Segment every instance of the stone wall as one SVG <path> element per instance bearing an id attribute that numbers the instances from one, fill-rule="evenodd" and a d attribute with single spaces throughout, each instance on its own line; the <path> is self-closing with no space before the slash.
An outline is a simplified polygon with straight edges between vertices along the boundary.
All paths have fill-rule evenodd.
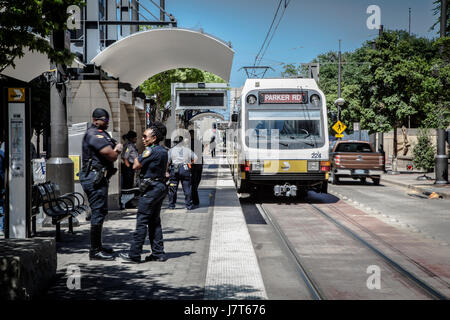
<path id="1" fill-rule="evenodd" d="M 31 239 L 4 239 L 0 240 L 0 300 L 27 300 L 39 297 L 39 295 L 45 293 L 56 275 L 57 262 L 56 247 L 56 241 L 52 238 L 33 238 Z"/>

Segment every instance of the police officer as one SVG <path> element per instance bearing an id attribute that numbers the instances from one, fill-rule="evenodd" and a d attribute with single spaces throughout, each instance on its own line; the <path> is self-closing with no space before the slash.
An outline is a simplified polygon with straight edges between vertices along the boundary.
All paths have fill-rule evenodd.
<path id="1" fill-rule="evenodd" d="M 166 126 L 159 122 L 155 122 L 152 126 L 144 131 L 142 140 L 146 148 L 142 154 L 135 161 L 133 165 L 133 170 L 141 169 L 140 192 L 136 225 L 136 229 L 133 235 L 133 241 L 129 252 L 125 253 L 120 253 L 120 257 L 127 262 L 136 263 L 141 263 L 141 258 L 142 248 L 146 238 L 148 229 L 152 253 L 151 255 L 146 257 L 144 261 L 158 261 L 162 262 L 166 260 L 165 256 L 161 223 L 160 214 L 162 203 L 167 193 L 167 187 L 165 183 L 168 159 L 168 151 L 158 143 L 163 140 L 167 132 Z"/>
<path id="2" fill-rule="evenodd" d="M 123 148 L 122 144 L 117 144 L 105 130 L 109 127 L 109 115 L 107 111 L 101 108 L 96 108 L 92 115 L 93 121 L 92 125 L 85 133 L 82 144 L 82 170 L 80 173 L 80 182 L 84 191 L 87 195 L 91 211 L 91 225 L 90 238 L 91 246 L 89 256 L 91 260 L 114 260 L 113 249 L 102 246 L 102 229 L 104 220 L 108 212 L 108 192 L 109 178 L 118 170 L 114 168 L 113 163 L 117 160 Z"/>
<path id="3" fill-rule="evenodd" d="M 199 206 L 200 202 L 198 192 L 198 187 L 200 183 L 203 169 L 203 155 L 195 161 L 192 165 L 191 175 L 192 195 L 193 206 Z M 201 152 L 203 153 L 203 143 L 197 139 L 195 135 L 194 130 L 189 130 L 191 138 L 191 149 L 195 154 L 195 147 L 201 145 Z M 197 150 L 198 153 L 200 150 Z"/>
<path id="4" fill-rule="evenodd" d="M 185 197 L 185 205 L 187 210 L 193 210 L 191 177 L 191 167 L 193 162 L 197 160 L 197 157 L 193 151 L 184 145 L 184 138 L 180 136 L 174 140 L 175 146 L 169 150 L 168 157 L 169 155 L 169 170 L 170 174 L 168 196 L 169 194 L 169 209 L 174 209 L 176 205 L 178 185 L 181 180 L 183 190 Z"/>
<path id="5" fill-rule="evenodd" d="M 135 131 L 130 131 L 122 137 L 126 142 L 123 148 L 124 151 L 122 155 L 122 160 L 123 160 L 121 168 L 122 176 L 123 179 L 122 186 L 123 189 L 129 189 L 134 187 L 134 174 L 133 165 L 134 161 L 138 156 L 138 151 L 136 147 L 137 135 Z"/>

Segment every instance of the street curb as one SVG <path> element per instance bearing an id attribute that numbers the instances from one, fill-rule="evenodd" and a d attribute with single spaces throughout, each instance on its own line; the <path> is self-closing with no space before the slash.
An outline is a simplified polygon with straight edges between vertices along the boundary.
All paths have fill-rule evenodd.
<path id="1" fill-rule="evenodd" d="M 386 179 L 384 179 L 380 180 L 386 183 L 391 184 L 410 189 L 428 196 L 433 192 L 436 192 L 441 197 L 444 199 L 450 199 L 450 194 L 439 192 L 434 191 L 432 190 L 428 187 L 421 187 L 409 184 L 407 184 L 399 182 Z"/>

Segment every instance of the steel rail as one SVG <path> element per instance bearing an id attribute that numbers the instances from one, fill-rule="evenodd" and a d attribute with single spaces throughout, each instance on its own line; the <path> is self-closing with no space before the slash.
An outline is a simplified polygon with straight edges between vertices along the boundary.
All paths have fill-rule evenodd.
<path id="1" fill-rule="evenodd" d="M 309 205 L 339 228 L 343 230 L 375 253 L 379 256 L 392 267 L 414 283 L 421 289 L 429 295 L 434 298 L 440 300 L 447 300 L 448 298 L 438 290 L 432 287 L 420 279 L 397 263 L 390 258 L 382 252 L 373 246 L 354 232 L 330 216 L 324 211 L 313 204 L 309 202 Z"/>
<path id="2" fill-rule="evenodd" d="M 285 245 L 295 262 L 300 275 L 303 280 L 307 286 L 314 300 L 325 300 L 326 298 L 325 294 L 321 291 L 319 287 L 313 279 L 313 278 L 307 270 L 303 265 L 299 256 L 292 244 L 282 231 L 280 227 L 277 222 L 273 219 L 268 210 L 265 209 L 262 204 L 255 204 L 256 208 L 268 219 L 270 224 L 272 225 L 281 241 Z"/>

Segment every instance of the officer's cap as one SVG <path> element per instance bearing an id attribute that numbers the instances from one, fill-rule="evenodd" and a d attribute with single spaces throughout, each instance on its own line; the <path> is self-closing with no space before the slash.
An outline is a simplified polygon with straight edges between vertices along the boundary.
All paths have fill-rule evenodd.
<path id="1" fill-rule="evenodd" d="M 105 109 L 101 108 L 97 108 L 93 111 L 92 118 L 96 119 L 100 119 L 104 117 L 104 118 L 109 119 L 109 114 Z"/>

